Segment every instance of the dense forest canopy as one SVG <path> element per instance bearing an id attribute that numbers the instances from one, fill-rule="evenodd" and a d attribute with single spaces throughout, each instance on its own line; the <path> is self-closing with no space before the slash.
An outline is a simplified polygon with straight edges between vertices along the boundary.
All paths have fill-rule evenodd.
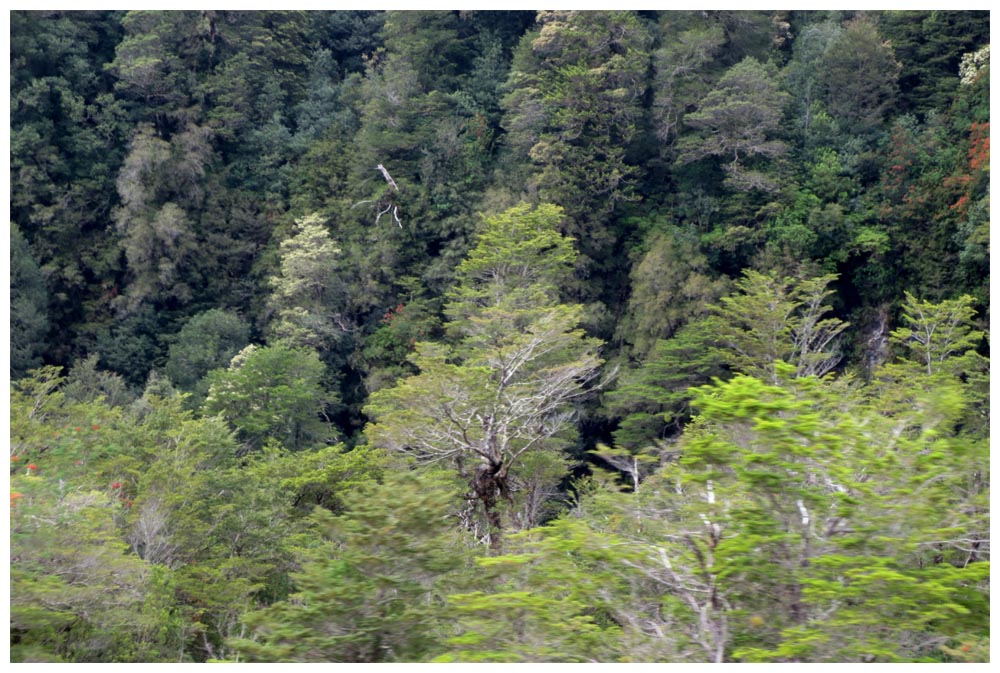
<path id="1" fill-rule="evenodd" d="M 21 662 L 325 661 L 804 662 L 989 661 L 989 13 L 985 11 L 11 11 L 10 316 L 11 660 Z"/>

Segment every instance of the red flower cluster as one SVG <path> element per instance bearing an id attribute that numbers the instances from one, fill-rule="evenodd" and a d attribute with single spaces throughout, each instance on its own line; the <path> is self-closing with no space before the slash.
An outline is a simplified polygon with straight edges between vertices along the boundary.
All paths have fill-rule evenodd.
<path id="1" fill-rule="evenodd" d="M 404 309 L 404 305 L 400 302 L 395 308 L 391 308 L 385 312 L 382 318 L 382 324 L 391 325 L 394 321 Z"/>
<path id="2" fill-rule="evenodd" d="M 111 484 L 112 489 L 120 489 L 122 486 L 121 482 L 116 481 Z"/>
<path id="3" fill-rule="evenodd" d="M 989 166 L 990 151 L 989 122 L 982 123 L 982 124 L 974 122 L 971 127 L 971 147 L 969 151 L 969 165 L 972 170 L 977 170 Z"/>

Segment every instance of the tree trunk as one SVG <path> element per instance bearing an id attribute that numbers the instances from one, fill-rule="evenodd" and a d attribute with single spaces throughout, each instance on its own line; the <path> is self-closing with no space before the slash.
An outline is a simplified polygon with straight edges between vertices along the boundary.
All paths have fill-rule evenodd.
<path id="1" fill-rule="evenodd" d="M 506 500 L 510 501 L 507 479 L 507 467 L 501 462 L 490 461 L 479 466 L 476 470 L 472 485 L 473 490 L 483 506 L 485 516 L 489 530 L 490 546 L 493 553 L 500 553 L 502 542 L 502 524 L 500 512 L 498 508 L 498 498 L 502 497 Z"/>

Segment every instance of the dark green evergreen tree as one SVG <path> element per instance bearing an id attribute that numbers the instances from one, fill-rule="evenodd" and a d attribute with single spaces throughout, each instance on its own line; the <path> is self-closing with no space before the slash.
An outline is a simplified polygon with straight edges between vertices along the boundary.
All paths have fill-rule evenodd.
<path id="1" fill-rule="evenodd" d="M 629 161 L 629 149 L 636 138 L 646 92 L 652 36 L 643 21 L 631 11 L 553 11 L 538 13 L 538 28 L 523 37 L 516 52 L 503 101 L 504 142 L 521 168 L 516 173 L 516 190 L 527 197 L 562 205 L 570 216 L 566 233 L 580 241 L 579 275 L 603 279 L 571 289 L 574 297 L 588 304 L 598 302 L 611 303 L 609 297 L 618 289 L 615 276 L 623 271 L 613 253 L 620 234 L 613 226 L 612 214 L 618 206 L 638 199 L 635 189 L 637 170 Z"/>
<path id="2" fill-rule="evenodd" d="M 197 396 L 203 399 L 208 391 L 203 379 L 211 370 L 227 366 L 232 358 L 249 343 L 249 326 L 236 314 L 220 309 L 210 309 L 194 316 L 186 322 L 170 346 L 164 372 L 171 382 L 183 391 L 196 392 Z"/>
<path id="3" fill-rule="evenodd" d="M 44 277 L 16 223 L 12 222 L 10 234 L 10 375 L 12 379 L 20 377 L 29 370 L 42 364 L 41 357 L 45 352 L 49 325 L 48 312 L 48 293 Z"/>

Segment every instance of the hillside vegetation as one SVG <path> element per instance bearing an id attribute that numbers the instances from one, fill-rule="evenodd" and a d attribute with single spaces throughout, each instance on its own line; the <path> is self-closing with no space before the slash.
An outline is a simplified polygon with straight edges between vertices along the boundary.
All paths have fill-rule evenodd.
<path id="1" fill-rule="evenodd" d="M 894 662 L 989 661 L 989 12 L 979 11 L 559 11 L 11 11 L 10 439 L 11 659 L 16 662 L 492 662 Z"/>

